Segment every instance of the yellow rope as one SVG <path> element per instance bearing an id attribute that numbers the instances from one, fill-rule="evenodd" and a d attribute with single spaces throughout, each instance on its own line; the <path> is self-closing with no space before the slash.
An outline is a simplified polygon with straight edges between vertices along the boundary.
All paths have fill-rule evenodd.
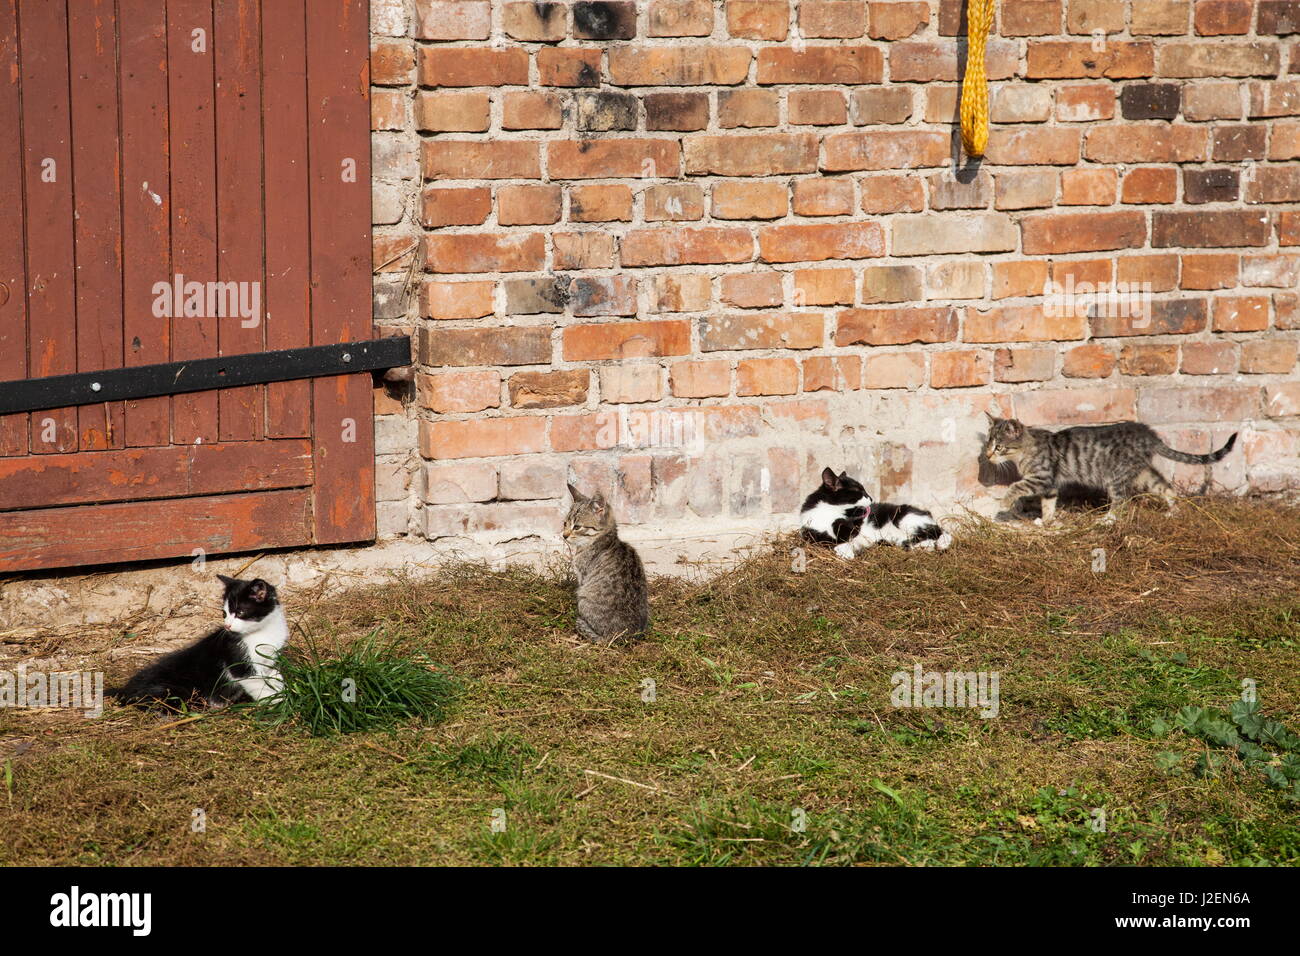
<path id="1" fill-rule="evenodd" d="M 968 38 L 966 71 L 961 92 L 960 112 L 962 140 L 965 151 L 971 157 L 983 157 L 989 134 L 989 98 L 985 57 L 986 42 L 994 19 L 995 0 L 967 0 Z"/>

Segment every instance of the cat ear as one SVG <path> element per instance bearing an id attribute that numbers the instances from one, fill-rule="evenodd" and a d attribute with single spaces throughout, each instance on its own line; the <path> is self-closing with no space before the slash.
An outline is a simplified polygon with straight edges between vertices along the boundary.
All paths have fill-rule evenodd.
<path id="1" fill-rule="evenodd" d="M 1001 420 L 998 417 L 994 415 L 987 410 L 985 410 L 984 413 L 990 424 L 995 424 Z"/>
<path id="2" fill-rule="evenodd" d="M 840 479 L 831 467 L 825 467 L 821 475 L 823 485 L 830 490 L 839 490 Z"/>
<path id="3" fill-rule="evenodd" d="M 261 603 L 266 601 L 274 593 L 274 589 L 265 581 L 259 578 L 254 580 L 250 585 L 248 592 L 249 598 L 255 602 Z"/>
<path id="4" fill-rule="evenodd" d="M 566 482 L 566 486 L 574 501 L 579 503 L 587 499 L 576 489 L 572 483 Z"/>
<path id="5" fill-rule="evenodd" d="M 1008 419 L 1005 424 L 1010 438 L 1020 438 L 1024 433 L 1025 429 L 1023 424 L 1018 419 Z"/>
<path id="6" fill-rule="evenodd" d="M 239 581 L 235 578 L 234 578 L 220 574 L 216 575 L 226 588 L 228 588 Z"/>
<path id="7" fill-rule="evenodd" d="M 606 501 L 602 493 L 597 492 L 589 499 L 596 511 L 603 512 L 606 507 Z"/>

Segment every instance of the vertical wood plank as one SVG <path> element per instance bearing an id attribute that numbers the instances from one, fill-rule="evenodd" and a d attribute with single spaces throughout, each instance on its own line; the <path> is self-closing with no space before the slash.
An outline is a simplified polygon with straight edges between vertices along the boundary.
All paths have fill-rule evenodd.
<path id="1" fill-rule="evenodd" d="M 20 137 L 21 123 L 18 46 L 17 0 L 0 0 L 0 127 L 5 133 L 0 139 L 0 195 L 8 198 L 0 204 L 0 381 L 26 378 L 27 358 L 26 278 L 23 209 L 23 160 Z M 27 414 L 0 416 L 0 457 L 25 455 L 28 449 Z"/>
<path id="2" fill-rule="evenodd" d="M 306 14 L 304 0 L 276 0 L 265 5 L 262 16 L 262 50 L 264 82 L 263 121 L 265 175 L 266 349 L 275 350 L 311 345 L 310 307 L 311 301 L 309 232 L 306 91 Z M 305 437 L 311 434 L 311 384 L 306 381 L 271 383 L 267 387 L 267 434 L 271 437 Z"/>
<path id="3" fill-rule="evenodd" d="M 76 372 L 77 356 L 75 313 L 75 272 L 73 218 L 73 176 L 70 137 L 67 13 L 63 0 L 22 4 L 19 20 L 26 222 L 29 377 L 39 377 Z M 33 453 L 44 454 L 75 451 L 78 445 L 76 408 L 41 411 L 31 415 L 30 446 Z"/>
<path id="4" fill-rule="evenodd" d="M 117 86 L 117 27 L 114 0 L 68 0 L 68 48 L 71 66 L 70 77 L 76 279 L 77 370 L 90 372 L 121 366 L 123 357 L 122 266 L 119 126 Z M 78 407 L 79 446 L 83 451 L 123 447 L 124 404 L 116 402 Z"/>
<path id="5" fill-rule="evenodd" d="M 166 315 L 155 315 L 155 283 L 172 283 L 170 247 L 169 119 L 167 105 L 167 46 L 165 6 L 154 0 L 119 0 L 119 22 L 122 153 L 124 364 L 128 366 L 162 363 L 170 360 L 170 323 Z M 128 446 L 167 445 L 170 441 L 170 398 L 162 397 L 127 401 L 125 412 L 125 439 Z"/>
<path id="6" fill-rule="evenodd" d="M 216 71 L 216 100 L 218 277 L 227 289 L 238 289 L 238 304 L 256 305 L 256 314 L 245 318 L 240 312 L 218 318 L 220 354 L 252 353 L 263 350 L 263 228 L 260 45 L 259 0 L 216 0 L 214 7 L 214 59 Z M 264 434 L 261 385 L 220 391 L 220 440 L 256 440 Z"/>
<path id="7" fill-rule="evenodd" d="M 184 276 L 184 284 L 216 281 L 217 245 L 213 41 L 212 9 L 208 0 L 168 0 L 167 5 L 172 224 L 171 233 L 173 272 Z M 202 392 L 172 397 L 172 441 L 180 445 L 218 440 L 218 401 L 216 392 Z M 171 360 L 217 356 L 218 350 L 217 320 L 205 315 L 186 315 L 177 301 L 177 313 L 171 317 Z"/>
<path id="8" fill-rule="evenodd" d="M 313 345 L 371 337 L 370 190 L 368 13 L 367 0 L 332 0 L 330 4 L 313 5 L 307 24 Z M 317 543 L 369 540 L 375 536 L 373 425 L 369 376 L 353 374 L 313 380 L 313 426 L 315 457 L 314 531 Z"/>

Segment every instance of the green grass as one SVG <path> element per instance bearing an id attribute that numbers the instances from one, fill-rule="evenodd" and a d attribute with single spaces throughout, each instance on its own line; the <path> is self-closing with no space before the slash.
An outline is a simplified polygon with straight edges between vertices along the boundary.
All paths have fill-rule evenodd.
<path id="1" fill-rule="evenodd" d="M 290 648 L 279 663 L 284 686 L 276 695 L 252 709 L 255 717 L 275 725 L 296 721 L 315 737 L 389 729 L 417 718 L 434 722 L 442 720 L 457 691 L 453 677 L 441 671 L 423 653 L 407 651 L 401 642 L 383 642 L 373 635 L 327 654 L 312 642 L 304 649 Z"/>
<path id="2" fill-rule="evenodd" d="M 1300 851 L 1292 792 L 1300 717 L 1300 561 L 1300 512 L 1269 503 L 1205 502 L 1170 518 L 1146 511 L 1111 529 L 1080 525 L 1049 533 L 989 527 L 971 529 L 943 556 L 877 549 L 850 565 L 811 553 L 808 573 L 794 573 L 786 544 L 710 580 L 653 582 L 653 633 L 640 645 L 610 650 L 572 641 L 571 582 L 559 576 L 458 565 L 428 579 L 357 591 L 292 615 L 329 653 L 295 652 L 293 719 L 273 724 L 237 707 L 185 724 L 131 710 L 109 709 L 101 719 L 0 711 L 0 862 L 85 864 L 854 865 L 1298 865 Z M 890 707 L 890 675 L 919 663 L 927 670 L 997 670 L 1001 677 L 1000 716 L 985 721 L 969 710 Z M 383 703 L 373 730 L 334 702 L 344 675 L 388 674 L 365 699 Z M 78 649 L 92 660 L 115 647 L 111 628 Z M 1107 573 L 1090 571 L 1094 547 L 1109 551 Z M 1246 680 L 1259 698 L 1254 710 L 1241 704 Z M 196 808 L 204 813 L 204 831 L 190 828 Z"/>

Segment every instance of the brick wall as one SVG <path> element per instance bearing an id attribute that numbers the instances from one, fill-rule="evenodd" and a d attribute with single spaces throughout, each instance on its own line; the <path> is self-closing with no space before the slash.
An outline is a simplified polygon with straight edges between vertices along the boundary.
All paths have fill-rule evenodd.
<path id="1" fill-rule="evenodd" d="M 955 124 L 964 19 L 960 2 L 672 2 L 544 3 L 371 0 L 376 321 L 417 331 L 419 376 L 408 400 L 377 398 L 383 532 L 513 534 L 557 529 L 565 478 L 613 493 L 624 524 L 687 529 L 789 521 L 823 462 L 850 468 L 883 494 L 988 511 L 994 497 L 978 480 L 976 456 L 985 408 L 1048 426 L 1139 418 L 1185 449 L 1203 452 L 1240 428 L 1241 448 L 1214 469 L 1166 464 L 1187 489 L 1280 490 L 1300 476 L 1300 296 L 1300 0 L 1003 0 L 988 51 L 993 123 L 985 161 L 960 165 Z M 1105 288 L 1127 300 L 1089 298 Z"/>

